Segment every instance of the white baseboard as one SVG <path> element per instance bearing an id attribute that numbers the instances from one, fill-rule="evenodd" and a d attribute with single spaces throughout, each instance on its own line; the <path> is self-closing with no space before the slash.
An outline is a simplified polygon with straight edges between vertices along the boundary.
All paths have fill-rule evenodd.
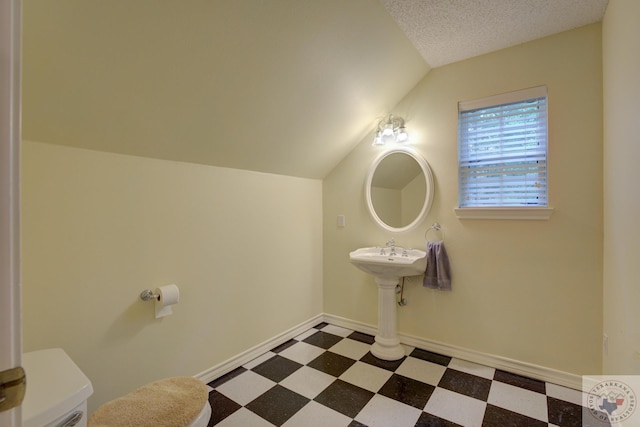
<path id="1" fill-rule="evenodd" d="M 400 333 L 398 335 L 401 343 L 410 346 L 494 368 L 578 390 L 582 388 L 582 376 L 538 365 L 442 343 Z M 207 383 L 241 366 L 281 344 L 304 332 L 323 321 L 333 325 L 372 335 L 377 334 L 377 327 L 372 325 L 325 313 L 316 316 L 272 338 L 194 376 Z"/>
<path id="2" fill-rule="evenodd" d="M 223 362 L 196 375 L 194 377 L 202 381 L 206 384 L 247 363 L 248 362 L 295 337 L 308 330 L 319 323 L 323 322 L 323 314 L 320 314 L 298 325 L 293 327 L 286 331 Z"/>
<path id="3" fill-rule="evenodd" d="M 498 369 L 520 375 L 548 382 L 578 390 L 582 390 L 582 376 L 513 359 L 468 349 L 405 334 L 399 333 L 398 337 L 403 344 L 440 354 Z M 323 317 L 325 322 L 375 336 L 378 327 L 325 313 Z"/>

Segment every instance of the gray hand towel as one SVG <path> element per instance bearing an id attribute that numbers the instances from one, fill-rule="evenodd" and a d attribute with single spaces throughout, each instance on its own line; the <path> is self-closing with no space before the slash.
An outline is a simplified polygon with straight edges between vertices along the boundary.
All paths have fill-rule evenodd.
<path id="1" fill-rule="evenodd" d="M 427 288 L 443 290 L 451 290 L 451 278 L 449 260 L 442 240 L 438 242 L 427 242 L 427 255 L 426 253 L 427 263 L 423 284 Z"/>

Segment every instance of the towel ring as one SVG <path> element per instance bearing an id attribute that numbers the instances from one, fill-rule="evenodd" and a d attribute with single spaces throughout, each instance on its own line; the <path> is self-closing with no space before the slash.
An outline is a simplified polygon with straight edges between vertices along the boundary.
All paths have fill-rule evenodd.
<path id="1" fill-rule="evenodd" d="M 444 241 L 445 235 L 444 230 L 442 230 L 442 228 L 439 223 L 435 223 L 425 231 L 425 240 L 429 242 L 429 240 L 428 236 L 430 231 L 439 232 L 441 236 L 441 237 L 440 241 Z"/>

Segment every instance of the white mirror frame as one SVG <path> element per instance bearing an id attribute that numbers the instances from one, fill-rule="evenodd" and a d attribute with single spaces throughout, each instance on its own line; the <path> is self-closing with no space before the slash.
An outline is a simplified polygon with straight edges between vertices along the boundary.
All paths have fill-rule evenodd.
<path id="1" fill-rule="evenodd" d="M 416 227 L 423 221 L 430 209 L 432 204 L 434 192 L 433 178 L 431 170 L 425 159 L 416 151 L 408 147 L 395 147 L 382 153 L 374 160 L 369 169 L 365 182 L 365 197 L 367 206 L 370 214 L 375 222 L 384 229 L 391 232 L 406 232 Z M 419 165 L 425 177 L 426 191 L 425 200 L 420 212 L 414 220 L 409 224 L 403 227 L 398 228 L 390 226 L 380 219 L 375 210 L 372 202 L 371 187 L 374 175 L 379 164 L 388 156 L 395 153 L 403 153 L 412 157 Z"/>

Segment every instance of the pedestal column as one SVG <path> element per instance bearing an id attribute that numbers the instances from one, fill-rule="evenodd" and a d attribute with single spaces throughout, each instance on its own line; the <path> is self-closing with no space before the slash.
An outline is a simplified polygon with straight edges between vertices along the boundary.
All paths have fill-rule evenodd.
<path id="1" fill-rule="evenodd" d="M 378 332 L 375 338 L 375 342 L 371 347 L 371 353 L 378 358 L 391 361 L 402 359 L 405 355 L 404 349 L 400 344 L 397 334 L 397 312 L 395 292 L 400 278 L 390 278 L 376 277 L 375 280 L 378 286 Z"/>

